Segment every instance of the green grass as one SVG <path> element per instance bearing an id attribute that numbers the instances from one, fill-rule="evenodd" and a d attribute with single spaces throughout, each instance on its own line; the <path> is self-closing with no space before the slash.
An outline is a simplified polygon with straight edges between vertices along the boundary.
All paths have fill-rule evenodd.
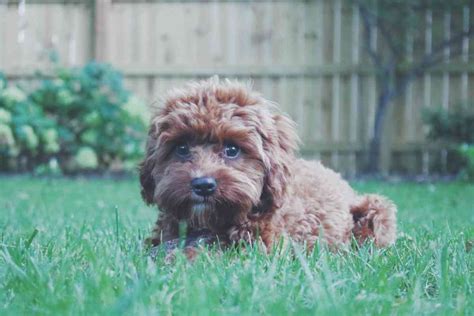
<path id="1" fill-rule="evenodd" d="M 356 249 L 332 253 L 319 246 L 312 254 L 304 255 L 298 246 L 281 249 L 267 256 L 251 246 L 240 252 L 232 251 L 222 254 L 214 252 L 203 254 L 192 265 L 179 256 L 174 265 L 165 265 L 161 255 L 155 264 L 145 254 L 141 242 L 155 220 L 155 211 L 141 203 L 137 180 L 107 180 L 35 179 L 27 177 L 1 177 L 0 184 L 0 315 L 54 314 L 113 315 L 192 314 L 196 315 L 219 314 L 231 315 L 250 314 L 321 314 L 342 315 L 365 314 L 474 314 L 474 249 L 470 250 L 474 241 L 474 186 L 460 183 L 416 184 L 405 183 L 391 184 L 375 182 L 353 184 L 361 191 L 384 193 L 399 205 L 399 238 L 395 246 L 384 250 L 378 250 L 369 245 Z"/>

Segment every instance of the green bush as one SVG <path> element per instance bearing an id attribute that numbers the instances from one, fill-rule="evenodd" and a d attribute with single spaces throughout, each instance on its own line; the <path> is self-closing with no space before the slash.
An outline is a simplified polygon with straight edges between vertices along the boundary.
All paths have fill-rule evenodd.
<path id="1" fill-rule="evenodd" d="M 474 181 L 474 145 L 472 144 L 463 144 L 462 146 L 461 144 L 459 151 L 462 156 L 465 160 L 465 166 L 461 174 L 463 178 L 469 180 Z"/>
<path id="2" fill-rule="evenodd" d="M 108 65 L 92 62 L 81 68 L 58 68 L 51 76 L 37 75 L 39 84 L 27 94 L 24 89 L 8 85 L 4 77 L 0 77 L 0 157 L 2 169 L 15 171 L 24 170 L 47 170 L 49 166 L 55 166 L 65 172 L 88 170 L 127 169 L 134 165 L 141 155 L 145 138 L 145 125 L 143 117 L 140 113 L 134 113 L 130 101 L 139 102 L 124 88 L 121 74 Z"/>
<path id="3" fill-rule="evenodd" d="M 424 114 L 424 120 L 429 126 L 428 138 L 435 140 L 439 140 L 457 143 L 463 143 L 474 144 L 474 106 L 465 104 L 453 107 L 448 110 L 440 108 L 426 110 Z"/>
<path id="4" fill-rule="evenodd" d="M 450 160 L 459 167 L 460 174 L 467 179 L 474 180 L 474 106 L 469 104 L 465 104 L 456 106 L 447 110 L 441 108 L 425 110 L 423 118 L 425 122 L 429 127 L 428 138 L 432 140 L 445 142 L 453 145 L 456 149 L 450 152 Z"/>

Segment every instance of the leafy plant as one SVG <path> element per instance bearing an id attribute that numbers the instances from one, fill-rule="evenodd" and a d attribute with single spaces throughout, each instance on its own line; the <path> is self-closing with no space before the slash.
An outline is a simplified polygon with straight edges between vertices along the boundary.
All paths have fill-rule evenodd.
<path id="1" fill-rule="evenodd" d="M 463 144 L 462 146 L 461 144 L 459 151 L 464 159 L 465 159 L 465 168 L 463 169 L 461 174 L 463 178 L 469 180 L 474 181 L 474 145 L 472 144 Z"/>
<path id="2" fill-rule="evenodd" d="M 1 167 L 3 170 L 14 169 L 20 169 L 26 166 L 38 152 L 39 142 L 38 131 L 44 124 L 48 125 L 49 121 L 44 115 L 39 107 L 29 101 L 27 96 L 22 90 L 17 87 L 9 87 L 3 76 L 0 86 L 0 154 Z"/>
<path id="3" fill-rule="evenodd" d="M 461 173 L 464 177 L 469 179 L 474 180 L 474 106 L 467 104 L 456 106 L 448 110 L 441 108 L 425 110 L 423 117 L 425 122 L 429 126 L 428 138 L 432 140 L 446 142 L 454 145 L 458 149 L 451 152 L 452 160 L 456 162 L 460 167 Z"/>
<path id="4" fill-rule="evenodd" d="M 435 140 L 439 140 L 457 143 L 463 143 L 474 144 L 474 107 L 470 105 L 458 105 L 448 110 L 440 108 L 425 110 L 424 117 L 425 122 L 429 125 L 429 131 L 428 138 Z"/>
<path id="5" fill-rule="evenodd" d="M 124 87 L 121 74 L 108 65 L 92 62 L 81 68 L 59 68 L 51 75 L 37 74 L 39 84 L 28 93 L 17 87 L 9 87 L 4 77 L 0 81 L 0 154 L 2 161 L 10 162 L 1 165 L 5 170 L 32 170 L 40 166 L 51 165 L 52 158 L 58 162 L 60 169 L 66 172 L 74 172 L 82 170 L 90 170 L 123 169 L 134 165 L 140 156 L 143 146 L 145 126 L 143 118 L 130 110 L 130 100 L 136 100 Z"/>

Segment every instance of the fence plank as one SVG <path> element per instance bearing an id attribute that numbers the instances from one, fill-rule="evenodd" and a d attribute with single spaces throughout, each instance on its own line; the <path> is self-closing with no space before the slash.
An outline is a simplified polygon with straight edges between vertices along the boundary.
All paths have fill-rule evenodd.
<path id="1" fill-rule="evenodd" d="M 368 128 L 367 129 L 367 136 L 366 140 L 368 141 L 372 138 L 373 134 L 374 119 L 375 115 L 375 111 L 377 104 L 377 79 L 375 73 L 369 77 L 368 89 L 369 93 L 368 107 L 367 114 L 368 120 L 367 124 Z M 370 46 L 372 50 L 376 50 L 378 46 L 378 33 L 375 31 L 370 34 Z"/>
<path id="2" fill-rule="evenodd" d="M 5 67 L 6 63 L 6 53 L 9 42 L 7 42 L 7 23 L 8 7 L 5 5 L 0 5 L 0 66 L 1 68 Z"/>
<path id="3" fill-rule="evenodd" d="M 442 107 L 446 110 L 449 106 L 449 100 L 450 76 L 448 72 L 444 72 L 442 79 L 443 84 L 442 89 Z M 447 11 L 444 15 L 444 36 L 445 40 L 449 39 L 451 35 L 451 13 Z M 447 170 L 447 150 L 441 150 L 441 162 L 443 167 L 443 171 Z M 448 45 L 444 50 L 444 62 L 449 64 L 450 56 L 450 48 Z"/>
<path id="4" fill-rule="evenodd" d="M 295 33 L 297 50 L 295 58 L 302 64 L 305 65 L 306 63 L 306 47 L 305 37 L 306 31 L 305 10 L 307 6 L 303 3 L 297 3 L 295 23 Z M 305 78 L 299 77 L 296 81 L 295 101 L 297 109 L 296 112 L 295 117 L 298 124 L 298 130 L 304 142 L 307 138 L 305 132 L 307 123 L 305 119 L 306 110 L 305 103 L 305 96 L 306 92 L 305 85 Z"/>
<path id="5" fill-rule="evenodd" d="M 308 97 L 308 101 L 312 108 L 314 108 L 314 114 L 308 116 L 307 127 L 313 126 L 314 127 L 306 132 L 311 135 L 307 138 L 313 141 L 321 141 L 324 137 L 324 106 L 323 89 L 324 79 L 320 77 L 309 81 L 309 90 L 311 94 Z M 307 47 L 315 52 L 312 58 L 307 58 L 308 62 L 313 63 L 318 66 L 324 64 L 323 57 L 323 49 L 324 45 L 322 44 L 325 39 L 324 26 L 324 14 L 323 16 L 324 5 L 324 1 L 316 1 L 312 7 L 307 12 L 308 28 L 311 32 L 312 36 L 310 38 L 314 39 L 307 43 Z M 314 158 L 321 159 L 320 153 L 316 153 Z"/>
<path id="6" fill-rule="evenodd" d="M 350 101 L 349 131 L 349 139 L 352 143 L 356 143 L 359 136 L 357 130 L 357 125 L 359 121 L 358 109 L 359 99 L 359 75 L 354 73 L 350 78 Z M 352 37 L 351 50 L 352 54 L 351 58 L 354 65 L 359 64 L 360 60 L 360 43 L 359 39 L 360 35 L 360 19 L 358 7 L 354 4 L 352 8 L 352 30 L 353 32 Z M 350 154 L 349 161 L 350 161 L 349 174 L 351 176 L 355 176 L 357 167 L 356 164 L 356 153 L 354 152 Z"/>
<path id="7" fill-rule="evenodd" d="M 267 13 L 263 15 L 262 20 L 262 29 L 260 30 L 262 46 L 262 54 L 261 59 L 263 64 L 267 66 L 273 64 L 273 43 L 272 39 L 275 34 L 272 26 L 274 22 L 274 14 L 273 7 L 272 3 L 267 3 L 263 9 Z M 271 78 L 262 78 L 262 94 L 267 95 L 270 99 L 274 99 L 272 84 L 273 84 Z"/>
<path id="8" fill-rule="evenodd" d="M 443 75 L 443 93 L 442 104 L 443 108 L 448 108 L 449 106 L 449 95 L 450 77 L 448 72 L 444 72 Z M 451 14 L 450 12 L 446 12 L 444 16 L 444 34 L 445 40 L 448 40 L 451 36 Z M 445 63 L 449 63 L 450 57 L 450 48 L 451 47 L 447 46 L 444 50 L 444 61 Z"/>
<path id="9" fill-rule="evenodd" d="M 403 136 L 405 142 L 414 142 L 416 138 L 415 129 L 415 109 L 413 97 L 414 85 L 410 84 L 406 89 L 405 94 L 404 103 L 401 108 L 404 108 L 404 123 Z M 409 32 L 406 38 L 405 49 L 405 53 L 408 63 L 413 62 L 413 51 L 414 41 L 413 34 Z M 406 167 L 413 172 L 416 168 L 416 161 L 414 155 L 410 155 L 409 157 L 404 157 Z"/>
<path id="10" fill-rule="evenodd" d="M 108 35 L 110 30 L 109 25 L 109 12 L 111 5 L 111 0 L 95 0 L 92 9 L 92 26 L 90 46 L 91 46 L 91 58 L 101 61 L 106 61 L 107 59 L 109 50 L 107 45 L 109 44 Z"/>
<path id="11" fill-rule="evenodd" d="M 468 93 L 469 79 L 468 74 L 466 71 L 462 73 L 461 86 L 461 98 L 465 103 L 468 99 Z M 464 37 L 462 44 L 462 60 L 465 64 L 469 62 L 469 37 Z M 463 29 L 466 33 L 468 31 L 470 23 L 470 8 L 466 5 L 463 9 Z"/>
<path id="12" fill-rule="evenodd" d="M 430 54 L 432 51 L 432 14 L 431 10 L 426 10 L 425 17 L 425 54 Z M 428 72 L 423 75 L 424 88 L 423 86 L 424 95 L 423 100 L 424 106 L 428 107 L 432 106 L 431 101 L 431 76 Z M 428 175 L 430 170 L 430 163 L 431 159 L 429 151 L 423 151 L 422 156 L 422 172 L 424 175 Z"/>
<path id="13" fill-rule="evenodd" d="M 332 119 L 331 123 L 332 128 L 331 133 L 333 142 L 337 142 L 340 141 L 340 109 L 341 83 L 341 79 L 339 74 L 334 74 L 332 81 Z M 334 16 L 333 20 L 334 26 L 333 49 L 334 53 L 333 58 L 333 63 L 338 65 L 341 61 L 341 0 L 336 0 L 333 8 L 334 12 L 333 11 Z M 336 168 L 339 166 L 339 153 L 336 151 L 334 151 L 331 158 L 332 166 Z"/>

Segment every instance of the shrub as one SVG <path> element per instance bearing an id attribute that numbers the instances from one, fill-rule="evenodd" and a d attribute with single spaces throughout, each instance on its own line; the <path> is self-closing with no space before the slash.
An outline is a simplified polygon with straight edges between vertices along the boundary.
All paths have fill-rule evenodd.
<path id="1" fill-rule="evenodd" d="M 424 120 L 429 126 L 428 138 L 435 140 L 440 140 L 449 142 L 474 144 L 474 106 L 468 105 L 458 105 L 448 110 L 441 108 L 426 110 L 424 114 Z"/>
<path id="2" fill-rule="evenodd" d="M 31 162 L 37 153 L 39 142 L 37 132 L 44 124 L 48 125 L 50 121 L 44 115 L 39 107 L 29 101 L 27 96 L 23 91 L 16 87 L 9 87 L 3 76 L 0 86 L 0 132 L 1 136 L 0 155 L 1 169 L 6 170 L 20 168 Z"/>
<path id="3" fill-rule="evenodd" d="M 11 170 L 36 169 L 45 170 L 45 166 L 59 164 L 59 168 L 66 172 L 89 170 L 123 169 L 127 166 L 133 166 L 142 154 L 145 126 L 141 116 L 130 111 L 129 100 L 137 100 L 124 88 L 121 74 L 108 65 L 92 62 L 81 68 L 58 68 L 51 76 L 37 75 L 38 85 L 27 94 L 21 88 L 8 86 L 4 76 L 0 82 L 0 158 L 5 169 Z"/>
<path id="4" fill-rule="evenodd" d="M 459 150 L 462 156 L 465 160 L 465 166 L 461 173 L 461 175 L 464 179 L 474 181 L 474 145 L 472 144 L 464 144 L 460 146 L 460 150 Z"/>
<path id="5" fill-rule="evenodd" d="M 429 127 L 428 138 L 432 140 L 446 142 L 452 144 L 456 149 L 451 152 L 451 161 L 458 165 L 460 171 L 462 176 L 468 179 L 474 180 L 474 106 L 467 104 L 456 106 L 448 110 L 440 108 L 426 110 L 423 117 L 425 122 Z"/>

